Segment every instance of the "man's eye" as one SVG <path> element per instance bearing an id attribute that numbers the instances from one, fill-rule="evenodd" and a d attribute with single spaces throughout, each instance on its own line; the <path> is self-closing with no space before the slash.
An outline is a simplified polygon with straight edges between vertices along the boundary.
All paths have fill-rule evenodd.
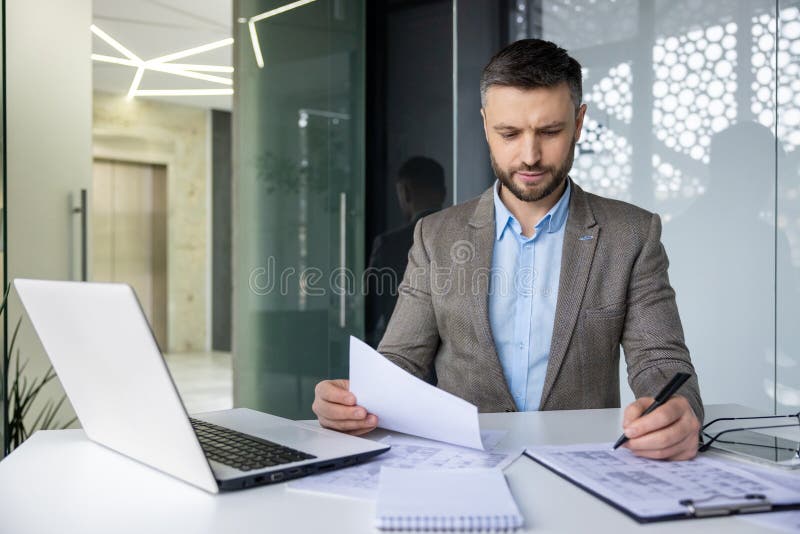
<path id="1" fill-rule="evenodd" d="M 550 136 L 554 136 L 558 135 L 561 131 L 562 130 L 548 130 L 548 131 L 541 132 L 544 134 L 542 135 Z"/>
<path id="2" fill-rule="evenodd" d="M 517 133 L 504 133 L 500 135 L 503 137 L 501 138 L 508 140 L 512 139 L 517 136 Z"/>

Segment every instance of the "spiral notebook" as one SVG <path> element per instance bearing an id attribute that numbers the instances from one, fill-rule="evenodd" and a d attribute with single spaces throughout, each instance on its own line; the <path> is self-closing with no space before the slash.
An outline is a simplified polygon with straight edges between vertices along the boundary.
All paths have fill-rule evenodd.
<path id="1" fill-rule="evenodd" d="M 397 530 L 455 530 L 459 531 L 482 530 L 513 530 L 523 526 L 523 519 L 507 485 L 503 472 L 498 469 L 460 469 L 440 470 L 410 469 L 383 467 L 381 471 L 375 525 L 378 529 Z"/>

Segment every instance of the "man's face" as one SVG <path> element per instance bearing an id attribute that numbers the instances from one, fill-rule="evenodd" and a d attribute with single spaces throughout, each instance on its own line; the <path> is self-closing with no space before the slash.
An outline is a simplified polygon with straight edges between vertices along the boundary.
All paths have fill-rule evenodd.
<path id="1" fill-rule="evenodd" d="M 484 127 L 494 171 L 501 183 L 521 201 L 534 202 L 544 199 L 559 190 L 572 166 L 575 143 L 579 139 L 586 107 L 582 105 L 576 112 L 568 87 L 566 83 L 557 86 L 529 89 L 501 86 L 492 86 L 487 90 L 485 106 L 481 111 L 484 121 Z"/>

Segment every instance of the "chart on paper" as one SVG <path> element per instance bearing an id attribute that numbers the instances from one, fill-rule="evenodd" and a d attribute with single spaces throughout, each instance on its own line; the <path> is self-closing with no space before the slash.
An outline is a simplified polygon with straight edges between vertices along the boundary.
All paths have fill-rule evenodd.
<path id="1" fill-rule="evenodd" d="M 522 450 L 510 451 L 493 450 L 507 432 L 486 430 L 481 432 L 481 437 L 487 451 L 450 445 L 436 441 L 407 436 L 390 436 L 381 441 L 392 445 L 389 451 L 366 463 L 345 469 L 341 469 L 293 481 L 287 486 L 292 490 L 316 492 L 363 499 L 374 500 L 377 496 L 381 466 L 386 466 L 410 469 L 424 468 L 429 469 L 504 468 L 520 456 Z"/>
<path id="2" fill-rule="evenodd" d="M 789 504 L 798 500 L 797 490 L 768 468 L 754 467 L 713 456 L 699 456 L 692 461 L 668 462 L 644 459 L 636 456 L 626 449 L 611 450 L 611 443 L 558 446 L 541 446 L 528 448 L 525 453 L 577 484 L 642 518 L 650 518 L 687 514 L 688 508 L 682 501 L 689 499 L 698 504 L 734 505 L 746 502 L 746 495 L 763 495 L 773 504 Z"/>

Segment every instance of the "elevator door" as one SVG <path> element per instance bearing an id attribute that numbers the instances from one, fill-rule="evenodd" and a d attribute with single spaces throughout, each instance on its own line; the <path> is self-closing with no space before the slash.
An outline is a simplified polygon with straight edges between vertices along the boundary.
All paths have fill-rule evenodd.
<path id="1" fill-rule="evenodd" d="M 105 160 L 95 160 L 93 166 L 93 189 L 91 225 L 91 272 L 93 281 L 122 282 L 130 284 L 134 289 L 161 348 L 167 349 L 167 281 L 166 166 Z"/>

